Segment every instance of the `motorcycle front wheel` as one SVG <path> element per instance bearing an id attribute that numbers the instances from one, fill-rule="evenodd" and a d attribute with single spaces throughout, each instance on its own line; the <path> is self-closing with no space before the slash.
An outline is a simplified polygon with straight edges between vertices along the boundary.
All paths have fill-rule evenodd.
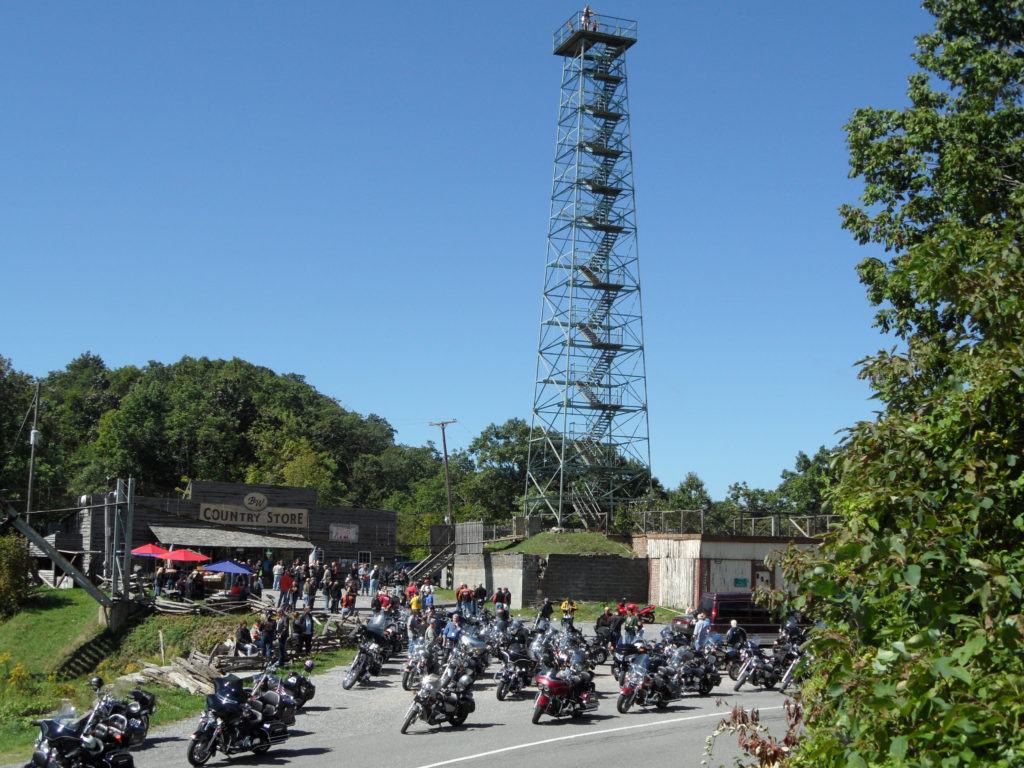
<path id="1" fill-rule="evenodd" d="M 629 693 L 621 693 L 618 697 L 616 705 L 617 711 L 621 714 L 626 714 L 629 710 L 634 702 L 635 698 L 635 692 Z"/>
<path id="2" fill-rule="evenodd" d="M 533 724 L 537 724 L 540 720 L 541 717 L 544 712 L 545 708 L 542 704 L 536 704 L 533 711 L 531 721 Z"/>
<path id="3" fill-rule="evenodd" d="M 599 649 L 595 651 L 593 657 L 595 665 L 602 665 L 607 661 L 608 655 L 607 649 L 603 648 L 599 648 Z"/>
<path id="4" fill-rule="evenodd" d="M 413 670 L 410 669 L 403 672 L 402 681 L 402 688 L 407 691 L 411 691 L 416 687 L 413 681 Z"/>
<path id="5" fill-rule="evenodd" d="M 400 731 L 402 734 L 406 734 L 409 728 L 416 719 L 418 715 L 417 705 L 414 703 L 410 708 L 401 727 Z"/>
<path id="6" fill-rule="evenodd" d="M 747 680 L 748 674 L 744 673 L 739 676 L 734 686 L 734 691 L 739 691 L 746 680 Z"/>
<path id="7" fill-rule="evenodd" d="M 728 674 L 730 678 L 734 681 L 738 679 L 740 671 L 742 667 L 742 662 L 734 661 L 728 665 Z"/>
<path id="8" fill-rule="evenodd" d="M 507 696 L 509 689 L 509 684 L 506 680 L 501 680 L 498 684 L 496 690 L 496 696 L 498 701 L 504 701 Z"/>
<path id="9" fill-rule="evenodd" d="M 711 693 L 712 687 L 711 681 L 705 678 L 699 683 L 698 692 L 701 696 L 705 696 Z"/>
<path id="10" fill-rule="evenodd" d="M 360 657 L 353 661 L 342 682 L 343 689 L 348 690 L 352 688 L 359 677 L 362 670 L 362 661 Z"/>
<path id="11" fill-rule="evenodd" d="M 215 734 L 211 731 L 210 733 L 191 740 L 187 752 L 187 759 L 190 764 L 194 766 L 201 766 L 206 764 L 213 755 L 215 751 L 214 742 Z"/>

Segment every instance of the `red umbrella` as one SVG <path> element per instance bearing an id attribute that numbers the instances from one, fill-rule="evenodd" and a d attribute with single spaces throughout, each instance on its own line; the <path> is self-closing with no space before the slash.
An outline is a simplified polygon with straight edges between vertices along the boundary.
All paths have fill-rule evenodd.
<path id="1" fill-rule="evenodd" d="M 131 550 L 131 555 L 162 558 L 166 559 L 170 553 L 170 552 L 154 544 L 146 544 Z"/>
<path id="2" fill-rule="evenodd" d="M 198 562 L 211 560 L 211 558 L 188 549 L 181 549 L 168 552 L 164 558 L 167 560 L 189 562 Z"/>

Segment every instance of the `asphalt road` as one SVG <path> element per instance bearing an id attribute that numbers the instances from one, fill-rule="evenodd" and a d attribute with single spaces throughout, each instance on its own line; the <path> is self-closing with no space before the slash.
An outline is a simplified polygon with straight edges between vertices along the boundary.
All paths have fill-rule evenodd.
<path id="1" fill-rule="evenodd" d="M 709 696 L 688 695 L 663 710 L 634 708 L 623 716 L 614 709 L 618 689 L 607 665 L 600 667 L 595 682 L 602 697 L 599 709 L 588 717 L 555 719 L 545 715 L 538 725 L 531 724 L 534 689 L 529 687 L 521 698 L 498 702 L 493 681 L 487 675 L 474 686 L 476 709 L 459 729 L 446 725 L 431 727 L 419 720 L 403 736 L 399 730 L 413 694 L 401 688 L 402 659 L 393 659 L 371 685 L 344 691 L 341 686 L 344 668 L 336 668 L 316 676 L 317 694 L 300 715 L 287 742 L 264 755 L 218 756 L 207 765 L 284 766 L 291 768 L 323 768 L 327 761 L 369 768 L 437 768 L 454 765 L 476 768 L 549 762 L 567 766 L 624 764 L 624 760 L 675 766 L 699 766 L 704 758 L 705 739 L 735 705 L 760 709 L 762 722 L 778 735 L 783 731 L 785 697 L 777 692 L 746 688 L 735 694 L 729 677 Z M 194 722 L 186 721 L 153 732 L 147 747 L 134 753 L 137 768 L 161 768 L 187 765 L 185 755 Z M 738 752 L 735 735 L 721 736 L 707 765 L 731 765 Z"/>

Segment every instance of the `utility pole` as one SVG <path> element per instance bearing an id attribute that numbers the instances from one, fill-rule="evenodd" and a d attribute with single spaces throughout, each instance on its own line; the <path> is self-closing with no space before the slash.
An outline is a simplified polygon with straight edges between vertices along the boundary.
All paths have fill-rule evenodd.
<path id="1" fill-rule="evenodd" d="M 448 424 L 456 423 L 456 419 L 432 423 L 429 426 L 438 426 L 441 428 L 445 474 L 447 499 L 447 512 L 445 520 L 446 525 L 452 525 L 452 504 L 450 480 L 448 457 L 446 443 L 446 434 L 445 429 Z"/>
<path id="2" fill-rule="evenodd" d="M 36 446 L 39 444 L 41 435 L 38 429 L 38 418 L 40 387 L 40 383 L 37 381 L 33 403 L 33 423 L 30 435 L 30 459 L 28 477 L 28 485 L 25 510 L 26 516 L 31 514 L 35 459 Z"/>

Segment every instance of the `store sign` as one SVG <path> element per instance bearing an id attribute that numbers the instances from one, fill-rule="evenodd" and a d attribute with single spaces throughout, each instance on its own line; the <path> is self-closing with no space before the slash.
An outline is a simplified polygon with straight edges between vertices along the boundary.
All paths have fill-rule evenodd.
<path id="1" fill-rule="evenodd" d="M 333 523 L 329 525 L 329 540 L 332 541 L 358 543 L 358 525 Z"/>
<path id="2" fill-rule="evenodd" d="M 283 508 L 265 507 L 257 510 L 241 506 L 222 504 L 200 503 L 199 519 L 204 522 L 220 524 L 298 529 L 308 527 L 308 510 Z"/>

